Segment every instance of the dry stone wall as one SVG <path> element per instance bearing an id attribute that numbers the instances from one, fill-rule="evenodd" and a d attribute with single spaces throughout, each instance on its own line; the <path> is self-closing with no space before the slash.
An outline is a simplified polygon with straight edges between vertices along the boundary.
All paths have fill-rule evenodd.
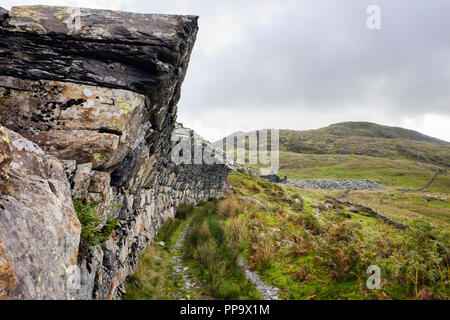
<path id="1" fill-rule="evenodd" d="M 180 202 L 194 203 L 230 192 L 226 177 L 232 170 L 243 168 L 230 160 L 211 165 L 191 162 L 174 164 L 171 157 L 172 150 L 180 140 L 199 141 L 201 149 L 209 149 L 207 140 L 193 138 L 193 132 L 176 124 L 177 103 L 197 32 L 197 16 L 150 15 L 86 9 L 75 10 L 63 7 L 27 6 L 0 11 L 0 128 L 3 135 L 0 143 L 0 298 L 17 299 L 118 299 L 124 292 L 124 283 L 136 266 L 139 252 L 150 242 L 164 222 L 173 217 Z M 104 246 L 93 247 L 79 256 L 80 224 L 75 214 L 73 201 L 98 202 L 97 213 L 104 224 L 109 219 L 117 219 L 118 223 Z"/>

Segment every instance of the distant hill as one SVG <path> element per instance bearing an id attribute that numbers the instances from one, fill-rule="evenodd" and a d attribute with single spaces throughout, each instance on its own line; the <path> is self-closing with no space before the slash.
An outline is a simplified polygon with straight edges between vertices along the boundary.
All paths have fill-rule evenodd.
<path id="1" fill-rule="evenodd" d="M 343 122 L 315 130 L 280 130 L 280 151 L 303 154 L 328 155 L 353 155 L 368 156 L 381 158 L 408 160 L 441 166 L 450 167 L 450 143 L 420 133 L 416 131 L 396 127 L 392 127 L 366 122 Z M 232 136 L 239 136 L 246 133 L 233 133 Z M 222 140 L 218 140 L 215 145 L 220 145 Z"/>
<path id="2" fill-rule="evenodd" d="M 320 133 L 338 136 L 348 137 L 350 136 L 371 137 L 375 138 L 398 139 L 405 139 L 419 141 L 441 143 L 445 141 L 425 135 L 416 131 L 397 127 L 386 126 L 368 122 L 344 122 L 335 124 L 313 131 Z"/>
<path id="3" fill-rule="evenodd" d="M 284 151 L 306 154 L 334 154 L 361 155 L 394 159 L 405 159 L 443 166 L 450 167 L 450 143 L 431 137 L 427 136 L 415 131 L 401 128 L 385 126 L 366 122 L 345 122 L 314 130 L 301 131 L 289 130 L 280 130 L 280 148 Z"/>

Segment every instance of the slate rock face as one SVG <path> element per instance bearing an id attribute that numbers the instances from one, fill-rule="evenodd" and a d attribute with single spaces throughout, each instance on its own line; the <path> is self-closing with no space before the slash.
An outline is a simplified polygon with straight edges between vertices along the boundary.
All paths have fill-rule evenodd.
<path id="1" fill-rule="evenodd" d="M 6 181 L 7 178 L 8 180 L 8 168 L 12 158 L 10 146 L 10 140 L 6 130 L 8 130 L 7 129 L 0 125 L 0 181 Z M 1 188 L 1 183 L 0 185 L 0 192 L 4 191 Z"/>
<path id="2" fill-rule="evenodd" d="M 153 104 L 162 104 L 166 109 L 176 105 L 198 29 L 196 16 L 155 15 L 91 9 L 41 6 L 13 7 L 0 30 L 0 74 L 23 78 L 68 81 L 130 90 L 147 95 Z"/>
<path id="3" fill-rule="evenodd" d="M 11 131 L 0 126 L 1 137 L 0 148 L 0 170 L 2 177 L 0 184 L 0 298 L 23 299 L 76 299 L 76 291 L 75 281 L 77 274 L 76 264 L 81 229 L 71 199 L 70 186 L 65 174 L 62 163 L 57 159 L 47 154 L 34 143 Z"/>
<path id="4" fill-rule="evenodd" d="M 118 219 L 119 223 L 112 236 L 107 242 L 104 248 L 95 248 L 89 252 L 89 258 L 82 261 L 80 265 L 81 275 L 81 285 L 78 298 L 83 299 L 118 299 L 124 292 L 124 283 L 129 275 L 136 267 L 138 254 L 156 234 L 164 223 L 175 216 L 177 206 L 182 202 L 195 204 L 212 196 L 220 196 L 232 191 L 227 182 L 227 177 L 229 173 L 242 167 L 229 160 L 218 164 L 207 165 L 203 163 L 195 164 L 193 156 L 190 162 L 175 164 L 171 158 L 171 151 L 184 141 L 193 146 L 195 142 L 190 140 L 195 137 L 198 149 L 207 150 L 210 144 L 192 131 L 177 125 L 167 145 L 165 152 L 151 153 L 148 148 L 146 155 L 136 167 L 137 171 L 127 176 L 129 181 L 126 186 L 119 187 L 111 184 L 111 177 L 109 173 L 95 170 L 84 181 L 89 181 L 88 194 L 84 197 L 88 201 L 103 201 L 97 209 L 103 222 L 109 219 Z"/>
<path id="5" fill-rule="evenodd" d="M 30 154 L 26 162 L 17 160 L 21 153 L 13 152 L 5 138 L 0 141 L 0 177 L 9 177 L 8 183 L 0 183 L 0 202 L 12 214 L 0 216 L 0 294 L 10 298 L 74 298 L 73 290 L 67 287 L 65 274 L 58 275 L 51 287 L 46 278 L 70 256 L 77 263 L 76 299 L 118 299 L 124 294 L 125 282 L 136 266 L 139 254 L 154 237 L 164 223 L 175 216 L 177 206 L 182 202 L 195 204 L 212 196 L 220 196 L 231 191 L 226 179 L 231 170 L 246 169 L 229 159 L 218 164 L 190 163 L 175 164 L 172 160 L 172 151 L 180 140 L 192 143 L 194 149 L 212 151 L 209 143 L 190 130 L 176 125 L 177 103 L 197 31 L 197 17 L 187 16 L 147 15 L 110 11 L 39 6 L 13 7 L 10 13 L 0 12 L 0 124 L 18 134 L 8 131 L 15 140 L 21 134 L 30 141 L 20 138 L 39 151 L 39 157 Z M 62 209 L 68 218 L 74 215 L 72 201 L 97 202 L 96 213 L 102 222 L 117 220 L 116 226 L 104 245 L 81 249 L 83 255 L 76 256 L 78 220 L 69 225 L 64 219 L 57 227 L 52 216 L 60 217 Z M 13 247 L 1 237 L 15 240 L 28 250 L 19 257 L 12 254 Z M 28 229 L 9 235 L 9 223 L 17 220 Z M 59 238 L 41 237 L 44 228 L 55 230 Z M 33 269 L 26 286 L 21 285 L 19 276 Z M 41 264 L 38 270 L 30 261 L 51 260 L 55 265 Z M 11 200 L 5 204 L 1 200 L 13 195 L 20 199 L 17 204 Z M 34 217 L 41 217 L 42 211 L 53 212 L 41 221 L 35 221 Z M 38 238 L 36 247 L 28 248 L 33 238 Z M 40 289 L 39 281 L 44 282 L 49 292 Z M 12 282 L 20 284 L 11 292 Z M 55 251 L 63 261 L 55 261 Z M 16 170 L 23 170 L 18 181 Z M 18 210 L 19 206 L 26 206 L 22 212 Z M 68 253 L 58 251 L 64 247 Z M 40 245 L 46 241 L 46 249 Z"/>
<path id="6" fill-rule="evenodd" d="M 5 21 L 6 21 L 9 16 L 9 12 L 7 10 L 0 7 L 0 24 L 2 27 Z"/>
<path id="7" fill-rule="evenodd" d="M 0 123 L 5 124 L 8 128 L 21 134 L 39 145 L 44 149 L 60 159 L 73 159 L 80 163 L 91 162 L 95 168 L 109 169 L 121 162 L 129 151 L 130 147 L 137 137 L 141 125 L 148 120 L 150 112 L 147 108 L 144 96 L 130 91 L 83 85 L 78 85 L 73 83 L 43 80 L 35 81 L 21 79 L 12 77 L 0 76 Z"/>

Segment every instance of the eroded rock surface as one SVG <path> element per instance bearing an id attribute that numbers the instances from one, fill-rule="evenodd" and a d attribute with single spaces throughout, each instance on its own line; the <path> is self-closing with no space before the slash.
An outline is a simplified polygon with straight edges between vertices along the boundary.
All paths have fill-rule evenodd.
<path id="1" fill-rule="evenodd" d="M 61 277 L 52 284 L 48 283 L 49 266 L 44 264 L 36 270 L 27 262 L 48 259 L 57 269 L 63 262 L 53 260 L 56 252 L 65 245 L 76 263 L 77 259 L 74 249 L 79 226 L 74 218 L 72 230 L 64 221 L 53 230 L 53 215 L 60 216 L 57 206 L 69 211 L 65 216 L 74 217 L 72 201 L 101 203 L 96 207 L 96 213 L 103 223 L 114 219 L 119 221 L 105 245 L 86 248 L 78 258 L 79 274 L 76 297 L 80 299 L 118 299 L 124 292 L 124 283 L 136 266 L 139 252 L 151 241 L 164 222 L 174 217 L 178 205 L 182 202 L 194 204 L 211 196 L 219 196 L 231 191 L 226 179 L 231 170 L 246 169 L 218 152 L 212 152 L 209 143 L 188 129 L 176 126 L 177 103 L 197 31 L 197 16 L 148 15 L 98 10 L 40 6 L 13 7 L 10 13 L 0 10 L 0 123 L 19 134 L 9 131 L 14 139 L 22 135 L 33 142 L 25 144 L 38 150 L 40 157 L 32 156 L 20 163 L 19 155 L 11 152 L 7 143 L 0 141 L 0 176 L 14 175 L 7 180 L 17 184 L 0 184 L 1 199 L 13 196 L 11 192 L 20 188 L 20 201 L 3 204 L 8 212 L 12 211 L 7 205 L 28 206 L 11 218 L 6 215 L 0 216 L 0 229 L 5 239 L 18 239 L 26 244 L 20 257 L 10 257 L 11 245 L 0 236 L 0 293 L 8 290 L 8 298 L 74 298 L 73 292 L 67 288 Z M 179 147 L 179 141 L 185 141 L 194 148 L 213 155 L 208 160 L 223 156 L 223 162 L 196 162 L 194 152 L 190 162 L 175 163 L 172 150 Z M 43 283 L 42 289 L 28 293 L 15 275 L 21 274 L 30 270 L 29 279 Z M 32 229 L 11 234 L 16 229 L 8 229 L 11 219 L 21 219 L 19 225 Z M 47 237 L 42 228 L 50 228 L 50 235 L 55 230 L 59 238 Z M 35 222 L 33 216 L 41 217 L 42 209 L 53 213 Z M 37 173 L 27 169 L 33 160 L 34 168 L 42 168 Z M 70 255 L 66 252 L 60 256 L 65 262 Z M 18 291 L 11 291 L 11 283 L 16 283 Z M 21 258 L 23 267 L 14 269 Z M 22 173 L 16 182 L 17 175 L 15 169 Z M 52 203 L 43 203 L 44 196 Z M 41 242 L 46 242 L 46 247 L 41 249 Z M 38 238 L 33 247 L 31 241 Z"/>
<path id="2" fill-rule="evenodd" d="M 66 177 L 62 163 L 54 157 L 46 154 L 39 146 L 0 125 L 0 171 L 2 175 L 0 183 L 0 298 L 21 299 L 76 299 L 76 266 L 80 233 L 80 226 L 72 202 L 69 183 Z"/>
<path id="3" fill-rule="evenodd" d="M 143 123 L 148 122 L 150 112 L 147 108 L 144 96 L 130 91 L 74 84 L 67 82 L 50 81 L 42 80 L 38 81 L 24 80 L 12 77 L 0 76 L 0 122 L 38 144 L 45 150 L 61 159 L 73 159 L 81 163 L 91 162 L 95 168 L 107 169 L 112 168 L 123 160 L 138 137 L 140 127 Z"/>
<path id="4" fill-rule="evenodd" d="M 172 107 L 176 104 L 198 28 L 196 16 L 185 16 L 150 14 L 143 14 L 93 9 L 41 6 L 13 7 L 0 26 L 0 74 L 38 80 L 45 79 L 49 80 L 72 81 L 80 83 L 125 89 L 145 94 L 150 98 L 152 104 L 161 104 Z"/>
<path id="5" fill-rule="evenodd" d="M 124 292 L 124 283 L 137 264 L 138 254 L 155 235 L 164 223 L 175 216 L 177 206 L 182 202 L 195 204 L 212 196 L 220 196 L 231 191 L 226 179 L 229 173 L 241 167 L 237 164 L 229 162 L 213 165 L 195 164 L 193 154 L 190 163 L 174 164 L 171 157 L 171 148 L 180 143 L 180 139 L 190 143 L 191 135 L 180 135 L 180 131 L 186 133 L 192 131 L 178 126 L 167 146 L 167 151 L 156 154 L 148 154 L 139 166 L 137 171 L 131 175 L 127 185 L 120 187 L 111 184 L 111 175 L 105 172 L 93 170 L 89 178 L 90 182 L 86 197 L 87 201 L 103 201 L 98 210 L 103 221 L 110 219 L 119 219 L 119 224 L 104 248 L 96 248 L 89 253 L 89 259 L 82 260 L 81 267 L 81 277 L 82 285 L 78 295 L 80 299 L 111 299 L 120 297 Z M 202 146 L 207 147 L 207 143 L 203 142 Z"/>

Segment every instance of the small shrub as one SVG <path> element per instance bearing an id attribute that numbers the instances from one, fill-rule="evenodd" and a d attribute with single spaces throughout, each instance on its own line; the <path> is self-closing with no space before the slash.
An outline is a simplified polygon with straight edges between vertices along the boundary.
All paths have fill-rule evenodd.
<path id="1" fill-rule="evenodd" d="M 246 220 L 242 219 L 238 217 L 234 217 L 229 220 L 229 222 L 227 228 L 227 234 L 232 244 L 243 244 L 247 243 L 250 239 L 250 233 Z"/>
<path id="2" fill-rule="evenodd" d="M 229 197 L 219 202 L 217 209 L 217 211 L 219 215 L 222 219 L 230 218 L 231 217 L 236 216 L 240 213 L 241 209 L 241 207 L 239 203 L 235 197 Z"/>
<path id="3" fill-rule="evenodd" d="M 178 219 L 185 220 L 189 218 L 193 213 L 194 208 L 192 205 L 184 203 L 180 203 L 177 208 L 176 215 L 174 216 Z"/>
<path id="4" fill-rule="evenodd" d="M 360 254 L 359 243 L 359 239 L 355 231 L 359 228 L 359 225 L 348 222 L 343 222 L 339 224 L 331 226 L 328 231 L 326 240 L 320 244 L 321 257 L 320 262 L 326 266 L 333 280 L 343 280 L 350 277 L 356 277 L 362 269 L 362 260 Z"/>
<path id="5" fill-rule="evenodd" d="M 257 269 L 261 271 L 264 271 L 270 268 L 274 260 L 276 255 L 276 251 L 274 246 L 270 240 L 264 239 L 259 239 L 253 246 L 253 254 L 250 259 L 251 262 L 255 264 Z"/>
<path id="6" fill-rule="evenodd" d="M 418 297 L 421 290 L 425 288 L 428 290 L 433 290 L 442 298 L 447 299 L 449 294 L 448 283 L 449 283 L 450 257 L 450 237 L 448 232 L 432 225 L 419 218 L 413 223 L 413 227 L 409 241 L 406 248 L 406 253 L 403 259 L 398 259 L 397 274 L 398 280 L 413 286 L 416 297 Z"/>
<path id="7" fill-rule="evenodd" d="M 275 184 L 273 184 L 272 189 L 271 187 L 268 191 L 268 193 L 273 201 L 277 201 L 280 199 L 285 199 L 285 190 L 281 187 Z"/>
<path id="8" fill-rule="evenodd" d="M 278 216 L 281 217 L 285 217 L 287 216 L 287 212 L 286 212 L 285 208 L 279 205 L 275 205 L 273 209 L 273 213 Z"/>
<path id="9" fill-rule="evenodd" d="M 347 221 L 331 226 L 328 231 L 329 235 L 329 237 L 334 241 L 342 241 L 348 243 L 357 240 L 357 236 L 355 234 L 355 230 L 359 228 L 360 226 L 356 224 Z"/>
<path id="10" fill-rule="evenodd" d="M 296 258 L 307 255 L 309 250 L 311 246 L 309 242 L 304 239 L 300 234 L 294 234 L 290 240 L 294 245 L 290 246 L 287 250 L 288 254 L 286 255 L 291 256 Z"/>
<path id="11" fill-rule="evenodd" d="M 80 201 L 74 201 L 74 207 L 82 227 L 80 238 L 79 256 L 83 258 L 87 256 L 89 249 L 94 246 L 104 246 L 106 242 L 110 237 L 118 222 L 115 218 L 114 220 L 108 219 L 103 225 L 101 219 L 96 215 L 95 208 L 102 202 L 94 202 L 84 203 Z"/>
<path id="12" fill-rule="evenodd" d="M 202 209 L 203 210 L 203 214 L 210 215 L 214 214 L 216 212 L 217 208 L 217 202 L 215 201 L 209 201 L 205 203 Z"/>
<path id="13" fill-rule="evenodd" d="M 3 97 L 7 97 L 11 95 L 11 90 L 8 88 L 6 88 L 3 92 Z"/>
<path id="14" fill-rule="evenodd" d="M 332 242 L 332 241 L 326 245 L 322 249 L 322 262 L 327 268 L 330 274 L 332 279 L 340 281 L 345 279 L 349 277 L 356 276 L 361 269 L 361 258 L 355 244 L 350 244 L 343 242 Z"/>
<path id="15" fill-rule="evenodd" d="M 294 270 L 291 274 L 295 280 L 302 282 L 308 280 L 310 274 L 309 273 L 308 269 L 304 267 L 300 267 L 299 269 Z"/>
<path id="16" fill-rule="evenodd" d="M 305 228 L 315 235 L 321 234 L 323 233 L 323 229 L 320 225 L 319 220 L 313 215 L 309 213 L 304 213 L 306 214 L 291 215 L 288 217 L 291 222 L 295 225 L 297 226 L 301 226 Z"/>
<path id="17" fill-rule="evenodd" d="M 294 200 L 292 200 L 292 204 L 291 206 L 294 211 L 299 212 L 303 211 L 304 207 L 304 201 L 302 197 L 298 194 L 296 194 L 290 198 Z"/>
<path id="18" fill-rule="evenodd" d="M 258 185 L 258 184 L 253 181 L 245 180 L 243 182 L 244 186 L 245 184 L 245 189 L 251 193 L 252 194 L 257 194 L 261 192 L 261 190 Z"/>

